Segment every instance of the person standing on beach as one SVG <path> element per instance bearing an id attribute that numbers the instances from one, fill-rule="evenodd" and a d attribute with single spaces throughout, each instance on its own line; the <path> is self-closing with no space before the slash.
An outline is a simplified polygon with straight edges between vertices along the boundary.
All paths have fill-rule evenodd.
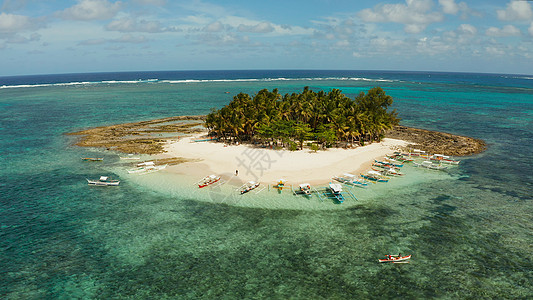
<path id="1" fill-rule="evenodd" d="M 236 176 L 238 176 L 238 170 L 236 170 L 235 175 Z"/>

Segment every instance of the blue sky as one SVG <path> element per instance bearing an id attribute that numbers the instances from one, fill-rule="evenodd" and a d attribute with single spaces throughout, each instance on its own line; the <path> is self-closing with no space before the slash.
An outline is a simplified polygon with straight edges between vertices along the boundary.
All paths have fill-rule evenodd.
<path id="1" fill-rule="evenodd" d="M 274 0 L 220 1 L 198 0 L 181 1 L 161 0 L 94 0 L 60 1 L 4 0 L 0 5 L 0 76 L 31 74 L 122 71 L 250 69 L 325 69 L 446 71 L 533 74 L 533 1 L 503 0 L 499 1 L 421 0 L 377 0 L 372 1 L 334 0 Z"/>

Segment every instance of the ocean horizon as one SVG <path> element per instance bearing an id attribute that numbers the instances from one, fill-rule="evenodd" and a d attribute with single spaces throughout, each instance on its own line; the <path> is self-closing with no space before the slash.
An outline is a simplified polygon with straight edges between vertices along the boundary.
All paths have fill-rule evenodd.
<path id="1" fill-rule="evenodd" d="M 4 280 L 0 284 L 0 295 L 7 299 L 65 298 L 277 298 L 315 299 L 394 298 L 484 298 L 525 299 L 533 297 L 533 260 L 530 255 L 533 243 L 532 169 L 533 127 L 533 75 L 398 71 L 302 70 L 223 70 L 215 71 L 176 71 L 120 72 L 10 76 L 0 76 L 0 164 L 5 167 L 0 170 L 0 264 Z M 252 95 L 263 89 L 278 89 L 282 94 L 302 91 L 305 85 L 316 91 L 338 89 L 351 98 L 378 85 L 394 98 L 393 108 L 398 110 L 402 125 L 479 138 L 488 143 L 486 152 L 461 158 L 460 165 L 443 172 L 408 167 L 406 178 L 366 191 L 353 190 L 358 200 L 339 204 L 265 192 L 260 197 L 227 201 L 228 188 L 212 193 L 197 190 L 163 171 L 143 177 L 128 176 L 117 152 L 73 146 L 77 138 L 66 133 L 101 126 L 184 115 L 204 115 L 229 103 L 241 91 Z M 123 180 L 118 188 L 89 188 L 86 179 L 106 174 Z M 379 265 L 377 259 L 396 253 L 413 254 L 410 264 Z M 104 156 L 104 162 L 86 163 L 80 157 Z"/>

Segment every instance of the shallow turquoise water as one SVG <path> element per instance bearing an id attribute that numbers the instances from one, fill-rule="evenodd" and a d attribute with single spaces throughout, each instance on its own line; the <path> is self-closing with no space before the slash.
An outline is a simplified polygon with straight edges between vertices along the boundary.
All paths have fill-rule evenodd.
<path id="1" fill-rule="evenodd" d="M 1 296 L 10 299 L 47 298 L 326 298 L 533 298 L 532 229 L 532 196 L 533 84 L 523 77 L 470 74 L 442 74 L 371 72 L 259 72 L 218 72 L 141 74 L 143 79 L 159 78 L 152 82 L 30 86 L 37 83 L 105 80 L 84 80 L 82 75 L 0 79 L 0 101 L 0 244 Z M 379 84 L 393 97 L 404 124 L 482 138 L 490 144 L 486 152 L 466 159 L 449 172 L 407 185 L 399 181 L 381 189 L 359 192 L 359 202 L 343 206 L 311 200 L 310 208 L 334 207 L 330 209 L 306 210 L 302 201 L 293 209 L 256 208 L 201 201 L 204 195 L 177 188 L 154 189 L 125 179 L 118 188 L 90 188 L 84 178 L 108 174 L 125 178 L 117 154 L 104 153 L 104 163 L 84 163 L 79 158 L 100 152 L 71 146 L 76 139 L 63 133 L 90 127 L 179 115 L 204 114 L 212 107 L 222 107 L 238 92 L 253 93 L 263 88 L 279 88 L 282 93 L 298 91 L 307 85 L 314 89 L 340 88 L 350 97 Z M 399 252 L 413 254 L 411 264 L 381 265 L 376 260 L 384 255 Z M 182 79 L 232 79 L 225 81 L 186 82 Z M 127 74 L 106 74 L 116 80 L 130 80 Z M 429 172 L 411 168 L 411 179 Z M 285 78 L 274 80 L 234 80 L 243 78 Z M 277 195 L 265 193 L 260 196 L 276 199 Z"/>

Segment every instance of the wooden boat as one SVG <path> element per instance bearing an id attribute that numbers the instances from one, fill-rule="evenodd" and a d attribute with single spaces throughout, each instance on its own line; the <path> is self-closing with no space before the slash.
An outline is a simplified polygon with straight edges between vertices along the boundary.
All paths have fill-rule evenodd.
<path id="1" fill-rule="evenodd" d="M 201 188 L 208 186 L 217 182 L 221 179 L 221 177 L 216 175 L 210 175 L 205 177 L 200 181 L 198 183 L 198 187 Z"/>
<path id="2" fill-rule="evenodd" d="M 382 168 L 393 168 L 399 170 L 400 170 L 400 167 L 397 167 L 392 165 L 388 163 L 380 162 L 376 162 L 372 163 L 372 166 Z"/>
<path id="3" fill-rule="evenodd" d="M 363 179 L 359 178 L 355 175 L 347 173 L 346 173 L 341 176 L 334 176 L 333 179 L 339 182 L 350 185 L 361 187 L 366 187 L 368 186 L 368 182 Z"/>
<path id="4" fill-rule="evenodd" d="M 340 204 L 344 202 L 344 197 L 342 193 L 342 186 L 341 184 L 333 183 L 329 183 L 328 189 L 330 192 Z"/>
<path id="5" fill-rule="evenodd" d="M 369 171 L 365 174 L 361 174 L 361 178 L 362 177 L 366 179 L 378 182 L 388 182 L 389 178 L 383 175 L 379 172 L 375 171 L 371 170 L 373 171 Z"/>
<path id="6" fill-rule="evenodd" d="M 106 176 L 99 176 L 101 177 L 97 180 L 86 179 L 89 185 L 102 186 L 118 186 L 120 182 L 119 180 L 113 180 Z"/>
<path id="7" fill-rule="evenodd" d="M 381 263 L 387 262 L 398 263 L 405 263 L 409 261 L 412 255 L 403 256 L 395 255 L 387 255 L 385 259 L 379 259 L 377 260 Z"/>
<path id="8" fill-rule="evenodd" d="M 456 165 L 460 163 L 460 161 L 458 160 L 454 160 L 447 156 L 440 154 L 433 154 L 433 155 L 429 157 L 429 159 L 434 161 L 438 161 L 442 163 L 450 164 L 454 164 Z"/>
<path id="9" fill-rule="evenodd" d="M 259 182 L 251 181 L 250 181 L 240 187 L 240 194 L 244 194 L 258 187 L 260 184 Z"/>
<path id="10" fill-rule="evenodd" d="M 101 158 L 84 157 L 83 158 L 82 156 L 82 160 L 87 161 L 103 161 L 104 158 L 103 157 Z"/>
<path id="11" fill-rule="evenodd" d="M 416 163 L 415 161 L 414 165 L 417 167 L 421 167 L 429 169 L 440 170 L 446 169 L 447 167 L 440 164 L 436 164 L 430 161 L 424 161 L 421 163 Z"/>

